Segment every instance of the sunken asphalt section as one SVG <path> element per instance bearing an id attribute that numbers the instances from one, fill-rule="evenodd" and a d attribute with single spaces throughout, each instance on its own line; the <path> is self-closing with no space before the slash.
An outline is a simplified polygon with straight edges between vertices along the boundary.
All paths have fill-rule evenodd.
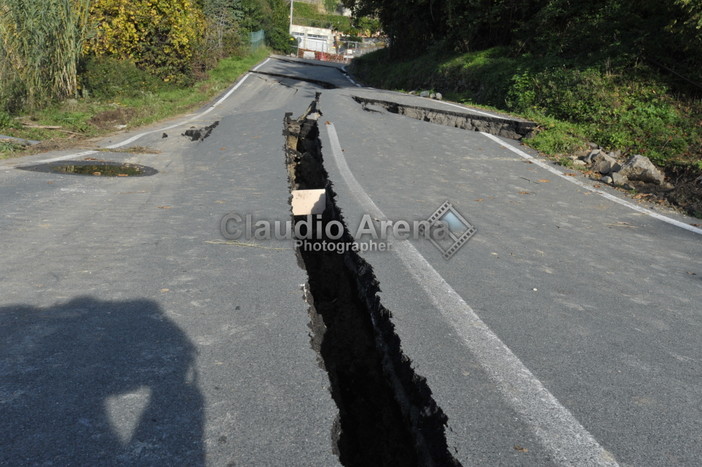
<path id="1" fill-rule="evenodd" d="M 364 215 L 409 221 L 425 219 L 447 199 L 479 230 L 448 262 L 428 241 L 394 242 L 392 252 L 363 253 L 380 285 L 379 300 L 388 312 L 403 353 L 449 421 L 445 430 L 449 451 L 463 465 L 698 465 L 702 457 L 702 384 L 700 235 L 633 210 L 561 178 L 511 150 L 517 143 L 387 112 L 364 110 L 353 96 L 416 107 L 457 109 L 445 103 L 358 87 L 334 66 L 312 66 L 293 60 L 270 59 L 209 113 L 176 127 L 143 136 L 132 143 L 161 151 L 157 154 L 96 153 L 89 157 L 142 164 L 159 170 L 155 176 L 106 179 L 14 170 L 14 165 L 30 165 L 58 157 L 83 159 L 67 152 L 0 162 L 0 285 L 0 405 L 0 463 L 27 464 L 333 465 L 338 462 L 338 407 L 330 392 L 330 376 L 310 341 L 311 297 L 300 289 L 307 279 L 290 241 L 225 241 L 219 234 L 219 219 L 228 212 L 251 213 L 258 219 L 289 219 L 289 183 L 279 126 L 286 111 L 299 116 L 321 90 L 319 126 L 323 164 L 350 232 Z M 218 121 L 207 138 L 195 141 L 179 136 L 191 127 L 205 128 Z M 696 221 L 666 213 L 684 224 Z M 105 146 L 133 135 L 117 135 Z"/>

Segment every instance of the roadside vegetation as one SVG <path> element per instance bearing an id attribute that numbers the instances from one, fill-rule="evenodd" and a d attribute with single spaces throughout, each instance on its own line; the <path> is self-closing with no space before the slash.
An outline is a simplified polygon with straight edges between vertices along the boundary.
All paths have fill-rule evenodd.
<path id="1" fill-rule="evenodd" d="M 447 53 L 442 49 L 435 48 L 416 58 L 400 62 L 388 61 L 388 51 L 384 50 L 369 54 L 354 61 L 353 68 L 361 78 L 376 86 L 404 90 L 438 90 L 451 100 L 485 106 L 519 115 L 539 123 L 541 131 L 525 143 L 549 155 L 572 153 L 588 148 L 588 142 L 594 142 L 606 149 L 645 155 L 660 165 L 693 165 L 702 170 L 702 106 L 697 98 L 673 91 L 668 80 L 644 64 L 624 69 L 605 63 L 584 65 L 551 57 L 541 58 L 525 55 L 514 57 L 502 46 L 475 52 Z"/>
<path id="2" fill-rule="evenodd" d="M 72 144 L 81 139 L 148 123 L 192 109 L 224 90 L 238 77 L 273 50 L 285 53 L 291 50 L 291 39 L 288 33 L 288 3 L 284 0 L 3 0 L 0 4 L 0 135 L 42 142 L 29 147 L 20 140 L 0 139 L 0 158 Z M 252 41 L 256 30 L 265 41 Z"/>
<path id="3" fill-rule="evenodd" d="M 346 5 L 354 8 L 357 14 L 377 14 L 390 40 L 391 47 L 354 60 L 352 68 L 361 79 L 374 86 L 402 90 L 434 90 L 455 101 L 480 105 L 522 116 L 538 123 L 540 132 L 524 143 L 567 164 L 571 159 L 564 157 L 589 149 L 590 142 L 608 151 L 620 151 L 624 155 L 643 154 L 665 169 L 673 183 L 689 183 L 702 177 L 702 37 L 702 3 L 696 0 L 674 0 L 667 2 L 652 0 L 594 0 L 586 4 L 564 0 L 530 0 L 522 2 L 494 2 L 487 0 L 436 0 L 432 2 L 388 0 L 345 0 Z M 702 198 L 702 183 L 698 183 L 691 197 Z"/>

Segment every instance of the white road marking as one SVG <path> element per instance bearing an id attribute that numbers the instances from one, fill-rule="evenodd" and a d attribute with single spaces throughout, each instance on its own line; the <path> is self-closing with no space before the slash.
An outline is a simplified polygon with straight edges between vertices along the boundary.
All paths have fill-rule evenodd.
<path id="1" fill-rule="evenodd" d="M 357 87 L 363 87 L 355 81 L 348 72 L 346 68 L 346 66 L 342 66 L 341 68 L 343 71 L 344 76 L 353 84 Z"/>
<path id="2" fill-rule="evenodd" d="M 31 165 L 34 165 L 38 163 L 47 163 L 64 160 L 73 158 L 77 158 L 92 155 L 97 153 L 98 151 L 87 150 L 82 152 L 69 154 L 70 155 L 64 156 L 56 157 L 32 163 Z M 17 167 L 25 167 L 23 164 Z"/>
<path id="3" fill-rule="evenodd" d="M 231 88 L 226 94 L 204 111 L 176 124 L 140 133 L 120 142 L 105 146 L 105 149 L 115 149 L 131 143 L 145 136 L 156 133 L 161 132 L 185 125 L 206 115 L 215 109 L 231 96 L 236 90 L 240 88 L 243 84 L 252 74 L 247 72 L 239 81 L 236 85 Z M 30 165 L 41 163 L 48 163 L 88 156 L 96 154 L 100 151 L 86 151 L 75 153 L 34 162 Z M 256 71 L 270 60 L 270 57 L 265 60 L 251 70 Z"/>
<path id="4" fill-rule="evenodd" d="M 505 119 L 505 117 L 485 112 L 469 107 L 464 106 L 457 104 L 452 103 L 443 101 L 435 100 L 435 102 L 445 105 L 451 106 L 466 111 L 477 114 L 496 118 Z"/>
<path id="5" fill-rule="evenodd" d="M 566 180 L 580 187 L 597 194 L 609 200 L 638 212 L 694 233 L 702 235 L 702 230 L 686 223 L 676 220 L 630 202 L 586 184 L 576 178 L 567 176 L 562 172 L 542 161 L 526 153 L 493 135 L 487 133 L 481 132 L 481 134 L 523 158 L 526 159 L 557 176 Z"/>
<path id="6" fill-rule="evenodd" d="M 496 385 L 504 398 L 521 417 L 522 422 L 528 425 L 555 461 L 561 465 L 581 465 L 618 466 L 617 462 L 611 454 L 607 452 L 564 406 L 560 403 L 482 320 L 462 298 L 415 248 L 409 241 L 393 240 L 392 251 L 397 254 L 409 272 L 461 338 L 464 344 L 475 357 Z M 366 212 L 383 221 L 385 216 L 357 181 L 347 164 L 334 125 L 328 123 L 327 128 L 332 154 L 344 181 Z"/>
<path id="7" fill-rule="evenodd" d="M 253 68 L 252 71 L 257 71 L 269 61 L 271 60 L 271 57 L 268 57 L 268 58 Z"/>

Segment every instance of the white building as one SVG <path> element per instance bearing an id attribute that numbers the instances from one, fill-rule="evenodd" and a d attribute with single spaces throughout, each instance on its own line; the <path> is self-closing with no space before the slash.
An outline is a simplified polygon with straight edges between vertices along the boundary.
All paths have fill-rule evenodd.
<path id="1" fill-rule="evenodd" d="M 296 25 L 290 25 L 290 34 L 297 40 L 299 48 L 308 50 L 312 50 L 322 52 L 335 53 L 334 44 L 334 36 L 331 29 L 313 27 Z"/>

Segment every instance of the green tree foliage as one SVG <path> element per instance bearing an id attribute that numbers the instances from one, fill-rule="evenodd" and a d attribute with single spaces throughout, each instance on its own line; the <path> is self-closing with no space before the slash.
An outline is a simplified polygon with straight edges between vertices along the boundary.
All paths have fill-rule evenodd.
<path id="1" fill-rule="evenodd" d="M 362 28 L 357 27 L 352 18 L 347 17 L 337 14 L 332 14 L 326 13 L 320 10 L 317 5 L 300 2 L 294 4 L 294 23 L 299 25 L 323 28 L 329 28 L 340 32 L 344 35 L 350 35 L 357 36 Z M 356 22 L 365 20 L 365 18 L 359 18 Z M 370 24 L 364 24 L 364 26 L 370 26 Z"/>
<path id="2" fill-rule="evenodd" d="M 203 40 L 198 44 L 194 59 L 193 66 L 196 72 L 201 73 L 214 67 L 220 59 L 230 56 L 241 54 L 246 41 L 245 32 L 241 28 L 240 23 L 243 17 L 242 0 L 205 0 L 203 4 L 203 11 L 205 19 L 205 28 Z"/>
<path id="3" fill-rule="evenodd" d="M 356 18 L 366 16 L 378 18 L 391 44 L 391 57 L 407 57 L 415 55 L 424 50 L 432 42 L 445 38 L 447 29 L 446 0 L 342 0 L 343 5 L 352 9 Z"/>
<path id="4" fill-rule="evenodd" d="M 585 2 L 570 0 L 343 0 L 344 5 L 353 8 L 356 15 L 377 15 L 390 39 L 393 56 L 411 57 L 423 51 L 433 43 L 441 41 L 448 48 L 461 52 L 481 50 L 496 46 L 509 46 L 514 54 L 556 55 L 562 57 L 592 60 L 608 58 L 631 64 L 642 59 L 657 62 L 702 82 L 702 0 L 589 0 Z"/>
<path id="5" fill-rule="evenodd" d="M 243 29 L 250 32 L 260 30 L 264 30 L 266 35 L 266 44 L 275 50 L 285 53 L 289 53 L 292 47 L 289 32 L 289 2 L 285 0 L 241 0 L 241 8 L 242 16 L 241 25 Z"/>
<path id="6" fill-rule="evenodd" d="M 667 29 L 673 36 L 676 42 L 676 48 L 675 58 L 678 63 L 684 63 L 687 69 L 696 70 L 694 77 L 698 82 L 702 82 L 702 1 L 698 0 L 676 0 L 673 5 L 674 11 L 674 16 Z M 659 56 L 665 56 L 662 52 Z"/>
<path id="7" fill-rule="evenodd" d="M 684 14 L 681 18 L 674 21 L 672 25 L 673 29 L 677 29 L 676 26 L 678 27 L 687 34 L 694 35 L 697 40 L 697 42 L 702 41 L 700 34 L 702 31 L 702 3 L 698 0 L 676 0 L 675 4 Z"/>
<path id="8" fill-rule="evenodd" d="M 537 9 L 542 0 L 447 0 L 443 2 L 446 28 L 445 29 L 445 37 L 455 50 L 460 51 L 478 50 L 495 46 L 509 45 L 513 42 L 519 26 L 529 19 Z"/>
<path id="9" fill-rule="evenodd" d="M 335 13 L 341 3 L 339 0 L 324 0 L 324 6 L 326 11 L 330 13 Z"/>

